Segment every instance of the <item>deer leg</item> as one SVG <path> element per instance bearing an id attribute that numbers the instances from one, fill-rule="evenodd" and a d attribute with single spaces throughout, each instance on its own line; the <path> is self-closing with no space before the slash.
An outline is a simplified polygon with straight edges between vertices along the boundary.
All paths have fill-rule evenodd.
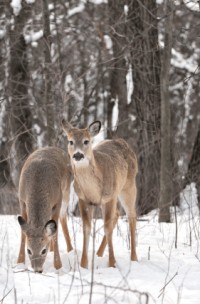
<path id="1" fill-rule="evenodd" d="M 97 252 L 97 256 L 102 257 L 104 253 L 107 242 L 106 239 L 106 235 L 104 235 L 104 236 Z M 118 220 L 119 216 L 120 213 L 118 209 L 116 210 L 116 214 L 113 225 L 113 230 Z"/>
<path id="2" fill-rule="evenodd" d="M 65 239 L 67 246 L 67 250 L 68 252 L 72 250 L 73 250 L 72 244 L 71 243 L 71 239 L 69 233 L 67 222 L 67 204 L 69 200 L 69 188 L 67 192 L 67 189 L 66 191 L 63 195 L 63 199 L 61 208 L 60 213 L 60 221 L 62 228 Z"/>
<path id="3" fill-rule="evenodd" d="M 104 229 L 107 242 L 108 246 L 109 258 L 109 267 L 115 267 L 116 261 L 114 255 L 113 245 L 112 240 L 113 229 L 116 222 L 116 200 L 112 200 L 104 205 L 102 205 L 102 210 L 104 221 Z"/>
<path id="4" fill-rule="evenodd" d="M 26 236 L 22 231 L 21 229 L 21 236 L 20 247 L 17 260 L 17 263 L 25 263 L 25 250 Z M 21 203 L 22 209 L 22 216 L 27 222 L 27 218 L 26 207 L 24 203 Z"/>
<path id="5" fill-rule="evenodd" d="M 131 260 L 133 261 L 137 261 L 136 246 L 136 241 L 135 237 L 136 233 L 136 219 L 137 219 L 135 207 L 136 197 L 137 191 L 136 186 L 134 183 L 133 186 L 130 188 L 123 191 L 122 192 L 120 195 L 120 201 L 125 211 L 128 218 L 130 232 L 131 238 Z"/>
<path id="6" fill-rule="evenodd" d="M 67 214 L 64 215 L 66 216 L 61 215 L 60 218 L 60 220 L 63 232 L 67 246 L 67 250 L 68 252 L 74 249 L 73 248 L 72 246 L 70 237 L 67 223 Z"/>
<path id="7" fill-rule="evenodd" d="M 49 249 L 51 253 L 53 250 L 53 240 L 51 240 L 50 243 L 50 249 Z"/>
<path id="8" fill-rule="evenodd" d="M 138 261 L 136 251 L 136 242 L 135 238 L 136 224 L 136 215 L 131 216 L 133 217 L 129 217 L 129 224 L 131 235 L 131 261 Z"/>
<path id="9" fill-rule="evenodd" d="M 62 266 L 62 264 L 59 251 L 58 242 L 58 221 L 60 208 L 59 205 L 60 207 L 59 203 L 58 205 L 55 206 L 59 206 L 54 210 L 54 214 L 52 218 L 57 224 L 57 230 L 55 235 L 53 236 L 51 240 L 53 244 L 54 258 L 54 265 L 55 269 L 60 269 Z"/>
<path id="10" fill-rule="evenodd" d="M 62 228 L 65 239 L 67 246 L 67 250 L 68 252 L 72 250 L 73 250 L 72 244 L 71 243 L 71 239 L 69 233 L 67 222 L 67 209 L 69 200 L 70 188 L 70 183 L 68 179 L 65 184 L 65 188 L 66 187 L 63 191 L 63 199 L 60 212 L 60 221 Z"/>
<path id="11" fill-rule="evenodd" d="M 86 268 L 88 268 L 88 253 L 89 241 L 91 229 L 91 228 L 92 208 L 85 202 L 81 200 L 79 200 L 79 206 L 82 219 L 83 231 L 83 247 L 81 261 L 81 267 Z"/>
<path id="12" fill-rule="evenodd" d="M 106 235 L 104 235 L 101 243 L 98 250 L 97 251 L 97 256 L 102 257 L 105 250 L 106 245 L 107 243 L 106 239 Z"/>
<path id="13" fill-rule="evenodd" d="M 62 264 L 59 252 L 58 243 L 58 233 L 57 231 L 55 237 L 54 235 L 52 240 L 53 242 L 54 258 L 54 265 L 55 269 L 60 269 L 62 266 Z"/>
<path id="14" fill-rule="evenodd" d="M 21 231 L 21 240 L 19 252 L 17 260 L 17 263 L 25 263 L 25 248 L 26 238 L 25 234 Z"/>

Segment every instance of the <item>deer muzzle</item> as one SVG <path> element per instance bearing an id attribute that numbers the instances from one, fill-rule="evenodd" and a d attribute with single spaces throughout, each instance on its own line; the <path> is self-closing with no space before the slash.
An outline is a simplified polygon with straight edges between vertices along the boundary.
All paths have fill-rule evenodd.
<path id="1" fill-rule="evenodd" d="M 84 154 L 79 152 L 77 152 L 73 155 L 73 159 L 77 160 L 75 161 L 81 161 L 79 160 L 84 159 Z"/>
<path id="2" fill-rule="evenodd" d="M 34 271 L 34 272 L 41 273 L 43 272 L 43 268 L 44 260 L 40 258 L 36 258 L 35 260 L 31 260 L 31 265 Z"/>

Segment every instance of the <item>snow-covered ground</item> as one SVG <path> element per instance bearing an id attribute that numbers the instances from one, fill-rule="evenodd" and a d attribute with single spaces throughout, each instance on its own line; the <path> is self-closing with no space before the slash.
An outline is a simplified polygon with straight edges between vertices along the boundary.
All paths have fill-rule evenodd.
<path id="1" fill-rule="evenodd" d="M 57 274 L 53 267 L 53 255 L 49 252 L 45 263 L 44 274 L 32 273 L 28 259 L 26 265 L 31 271 L 15 266 L 18 252 L 20 239 L 20 229 L 16 216 L 0 216 L 0 303 L 8 304 L 17 303 L 54 303 L 58 304 L 63 303 L 93 303 L 97 304 L 110 303 L 128 303 L 135 304 L 139 303 L 200 304 L 200 255 L 199 248 L 200 240 L 199 213 L 192 185 L 183 193 L 181 208 L 177 208 L 177 226 L 174 222 L 170 224 L 159 224 L 156 210 L 152 212 L 147 216 L 139 219 L 137 226 L 137 246 L 138 262 L 130 262 L 128 226 L 125 218 L 120 219 L 114 233 L 114 246 L 117 262 L 117 268 L 107 268 L 107 261 L 108 255 L 106 250 L 104 257 L 100 258 L 95 256 L 93 272 L 92 267 L 93 246 L 96 251 L 103 235 L 102 220 L 96 221 L 96 235 L 94 244 L 91 236 L 89 253 L 90 259 L 90 269 L 83 269 L 79 267 L 82 245 L 82 232 L 80 219 L 69 216 L 69 224 L 75 250 L 67 254 L 65 242 L 60 228 L 59 241 L 63 268 Z M 177 248 L 174 247 L 177 239 Z"/>

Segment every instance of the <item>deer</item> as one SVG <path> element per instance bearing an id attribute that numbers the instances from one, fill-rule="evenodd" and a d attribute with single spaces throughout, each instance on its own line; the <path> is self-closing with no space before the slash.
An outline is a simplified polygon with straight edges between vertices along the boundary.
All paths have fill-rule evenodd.
<path id="1" fill-rule="evenodd" d="M 27 253 L 31 262 L 31 266 L 35 272 L 42 273 L 45 260 L 49 249 L 54 251 L 54 266 L 56 270 L 60 269 L 62 266 L 58 245 L 58 220 L 60 220 L 66 243 L 68 252 L 73 249 L 69 233 L 67 222 L 67 210 L 70 192 L 70 187 L 72 180 L 72 173 L 69 158 L 66 152 L 56 147 L 47 147 L 38 149 L 28 156 L 21 170 L 19 181 L 19 200 L 21 213 L 18 217 L 18 221 L 21 228 L 21 240 L 17 263 L 21 263 L 25 264 L 25 247 L 27 244 Z"/>
<path id="2" fill-rule="evenodd" d="M 88 268 L 88 252 L 89 240 L 91 229 L 91 221 L 93 214 L 94 206 L 99 206 L 102 211 L 102 215 L 104 223 L 104 236 L 101 244 L 97 252 L 97 256 L 103 256 L 104 250 L 108 243 L 109 267 L 116 267 L 116 258 L 115 260 L 112 238 L 113 230 L 117 222 L 119 215 L 119 211 L 117 207 L 117 201 L 119 200 L 128 218 L 131 241 L 131 261 L 137 261 L 135 233 L 136 235 L 136 199 L 137 193 L 136 180 L 136 176 L 138 172 L 138 167 L 136 155 L 130 148 L 127 142 L 121 138 L 102 141 L 93 148 L 92 143 L 93 138 L 100 132 L 101 126 L 101 121 L 95 121 L 87 127 L 82 129 L 74 127 L 64 119 L 62 121 L 62 127 L 68 139 L 68 152 L 71 160 L 71 164 L 74 175 L 74 189 L 78 196 L 78 202 L 82 220 L 83 232 L 83 246 L 80 264 L 82 268 Z"/>

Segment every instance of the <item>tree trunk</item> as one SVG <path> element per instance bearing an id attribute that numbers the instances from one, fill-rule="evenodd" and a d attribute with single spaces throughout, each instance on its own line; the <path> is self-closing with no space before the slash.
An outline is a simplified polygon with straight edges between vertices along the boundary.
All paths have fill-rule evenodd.
<path id="1" fill-rule="evenodd" d="M 171 0 L 165 1 L 165 14 L 166 18 L 165 25 L 164 48 L 163 52 L 161 70 L 161 127 L 161 162 L 160 185 L 160 191 L 159 214 L 159 222 L 170 222 L 170 209 L 172 198 L 172 168 L 171 145 L 171 116 L 170 109 L 169 86 L 170 65 L 171 57 L 172 42 L 173 22 L 173 4 Z"/>
<path id="2" fill-rule="evenodd" d="M 9 54 L 9 38 L 7 34 L 10 28 L 10 21 L 11 15 L 10 4 L 5 1 L 1 6 L 0 18 L 5 21 L 5 32 L 4 37 L 1 37 L 0 42 L 0 64 L 1 68 L 0 73 L 0 94 L 1 98 L 0 103 L 1 114 L 0 121 L 0 214 L 14 214 L 19 213 L 19 207 L 16 190 L 13 183 L 11 175 L 9 160 L 10 160 L 10 151 L 11 147 L 9 139 L 11 138 L 9 123 L 9 113 L 10 115 L 9 106 L 9 95 L 7 91 L 8 89 L 7 72 L 6 74 Z"/>
<path id="3" fill-rule="evenodd" d="M 1 68 L 0 73 L 0 91 L 1 101 L 0 99 L 1 106 L 0 108 L 1 112 L 0 125 L 1 123 L 0 132 L 0 190 L 7 184 L 9 183 L 10 179 L 10 173 L 7 150 L 6 147 L 6 142 L 8 142 L 9 136 L 9 129 L 7 125 L 8 117 L 7 105 L 8 99 L 5 92 L 6 90 L 6 64 L 7 48 L 6 43 L 8 39 L 5 36 L 4 39 L 0 39 L 0 64 Z M 1 11 L 0 18 L 4 19 L 3 18 L 4 14 L 5 14 L 7 18 L 7 11 L 6 4 L 4 4 Z M 7 24 L 5 25 L 6 29 L 8 28 Z"/>
<path id="4" fill-rule="evenodd" d="M 188 167 L 188 169 L 183 186 L 184 189 L 188 184 L 189 184 L 192 182 L 196 183 L 197 194 L 199 210 L 200 208 L 200 173 L 199 175 L 200 169 L 200 125 L 199 127 L 193 149 L 192 154 Z"/>
<path id="5" fill-rule="evenodd" d="M 47 0 L 43 0 L 43 18 L 44 26 L 43 24 L 44 32 L 43 36 L 44 40 L 44 72 L 45 82 L 44 99 L 46 107 L 47 129 L 47 139 L 48 145 L 53 145 L 55 140 L 54 121 L 54 106 L 52 92 L 52 86 L 51 65 L 51 46 L 52 42 L 51 39 L 50 24 L 49 15 L 48 2 Z"/>
<path id="6" fill-rule="evenodd" d="M 16 155 L 15 158 L 15 163 L 16 177 L 15 184 L 18 185 L 19 176 L 21 169 L 23 163 L 25 159 L 32 151 L 33 146 L 32 143 L 32 116 L 30 108 L 28 92 L 29 79 L 28 72 L 27 49 L 23 34 L 23 29 L 27 21 L 31 14 L 31 6 L 24 1 L 22 1 L 22 8 L 19 15 L 14 17 L 15 21 L 14 23 L 15 25 L 14 30 L 10 30 L 10 39 L 11 43 L 10 54 L 9 77 L 10 83 L 10 103 L 12 111 L 11 122 L 12 133 L 14 138 L 15 150 Z"/>
<path id="7" fill-rule="evenodd" d="M 138 212 L 142 214 L 158 207 L 160 188 L 160 98 L 160 54 L 158 46 L 157 13 L 156 0 L 150 0 L 148 1 L 142 0 L 140 1 L 131 1 L 128 7 L 128 21 L 127 19 L 129 34 L 130 60 L 131 61 L 133 80 L 133 93 L 131 99 L 131 103 L 129 106 L 129 111 L 135 118 L 129 128 L 131 129 L 132 145 L 137 147 L 137 151 L 139 167 L 138 182 Z"/>
<path id="8" fill-rule="evenodd" d="M 113 102 L 118 104 L 118 111 L 119 109 L 118 119 L 117 136 L 119 137 L 128 138 L 127 134 L 128 126 L 128 115 L 127 92 L 126 76 L 127 74 L 127 66 L 125 57 L 126 51 L 126 18 L 124 10 L 125 1 L 117 0 L 108 0 L 109 14 L 109 22 L 113 47 L 113 58 L 111 78 L 111 99 L 112 103 L 109 105 L 108 110 L 112 112 L 113 106 Z"/>

